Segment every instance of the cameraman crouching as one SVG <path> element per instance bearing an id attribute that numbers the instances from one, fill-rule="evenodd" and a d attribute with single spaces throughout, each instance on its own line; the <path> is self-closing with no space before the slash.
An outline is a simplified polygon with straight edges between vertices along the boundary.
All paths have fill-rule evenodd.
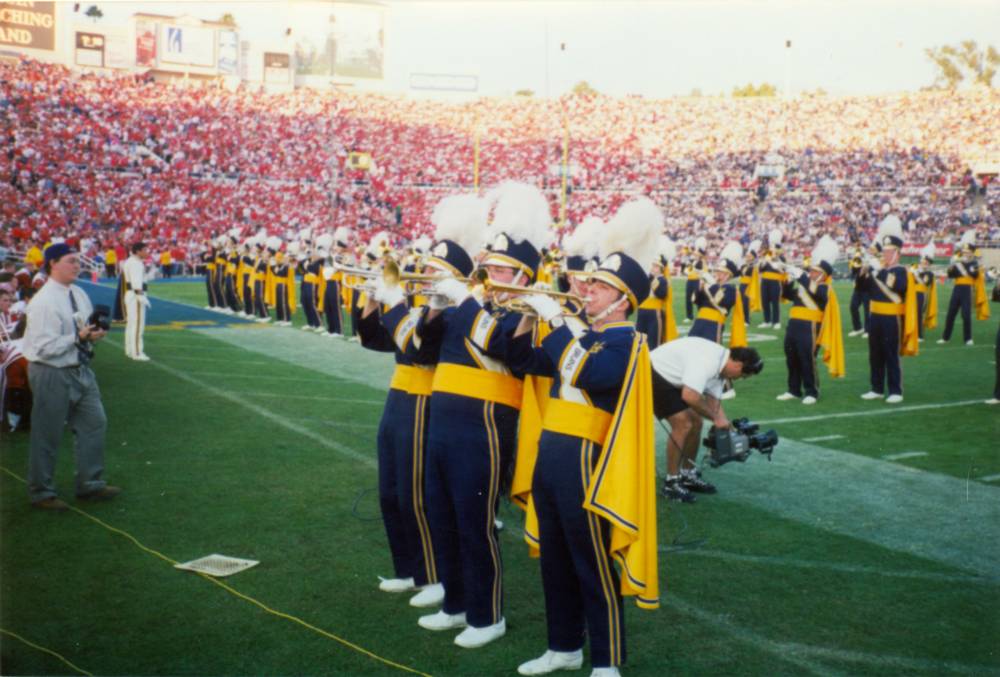
<path id="1" fill-rule="evenodd" d="M 715 493 L 715 487 L 699 477 L 696 466 L 703 418 L 711 421 L 715 427 L 725 429 L 731 427 L 720 400 L 727 382 L 760 373 L 764 364 L 754 348 L 729 348 L 700 337 L 684 337 L 664 344 L 652 351 L 654 414 L 659 419 L 666 419 L 671 429 L 667 444 L 667 474 L 662 493 L 671 500 L 694 503 L 695 497 L 692 492 Z"/>
<path id="2" fill-rule="evenodd" d="M 46 248 L 44 259 L 48 280 L 26 307 L 26 326 L 22 351 L 29 362 L 28 377 L 34 400 L 32 414 L 28 476 L 29 499 L 35 508 L 63 512 L 69 506 L 57 497 L 54 480 L 57 454 L 64 428 L 68 423 L 75 436 L 76 458 L 76 497 L 83 500 L 106 500 L 119 494 L 121 489 L 107 485 L 103 479 L 106 418 L 95 376 L 87 364 L 92 355 L 91 344 L 105 336 L 106 330 L 96 326 L 91 303 L 85 292 L 73 284 L 81 271 L 77 252 L 64 243 L 55 243 Z"/>

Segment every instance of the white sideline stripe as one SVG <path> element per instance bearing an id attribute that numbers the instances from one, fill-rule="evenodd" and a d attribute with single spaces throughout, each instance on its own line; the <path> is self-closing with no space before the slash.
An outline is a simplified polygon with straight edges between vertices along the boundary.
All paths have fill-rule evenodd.
<path id="1" fill-rule="evenodd" d="M 375 459 L 336 442 L 278 415 L 267 409 L 254 404 L 232 392 L 204 382 L 183 371 L 179 370 L 157 361 L 151 361 L 149 364 L 177 378 L 202 388 L 215 396 L 237 404 L 257 415 L 279 426 L 303 436 L 321 446 L 332 450 L 344 456 L 358 461 L 371 468 L 377 468 L 377 463 Z"/>
<path id="2" fill-rule="evenodd" d="M 1000 523 L 1000 487 L 919 470 L 903 465 L 791 440 L 782 440 L 771 464 L 756 456 L 741 466 L 708 471 L 720 489 L 722 499 L 750 505 L 819 530 L 844 535 L 881 547 L 942 563 L 957 570 L 996 577 L 1000 560 L 1000 543 L 995 536 L 995 524 Z M 195 333 L 329 376 L 326 383 L 332 395 L 338 381 L 359 383 L 385 393 L 395 365 L 389 354 L 379 355 L 345 342 L 332 342 L 322 339 L 290 341 L 279 332 L 253 332 L 222 328 L 205 330 L 189 329 Z M 838 416 L 872 415 L 980 403 L 975 401 L 896 408 L 877 404 L 871 409 Z M 828 419 L 838 414 L 804 417 L 809 420 Z"/>
<path id="3" fill-rule="evenodd" d="M 1000 474 L 991 475 L 979 478 L 978 477 L 979 481 L 988 482 L 992 482 L 1000 480 Z"/>
<path id="4" fill-rule="evenodd" d="M 982 404 L 982 399 L 908 406 L 901 407 L 889 405 L 880 406 L 876 404 L 870 409 L 852 412 L 832 413 L 812 416 L 792 417 L 759 421 L 757 423 L 764 425 L 804 422 L 823 420 L 834 418 L 847 418 L 867 416 L 880 416 L 889 414 L 898 413 Z"/>
<path id="5" fill-rule="evenodd" d="M 805 438 L 801 441 L 813 443 L 811 442 L 829 441 L 844 438 L 844 435 L 834 434 L 835 435 L 830 435 L 815 437 Z"/>
<path id="6" fill-rule="evenodd" d="M 330 385 L 330 380 L 327 378 L 318 378 L 296 377 L 255 373 L 247 373 L 235 371 L 231 372 L 203 371 L 199 371 L 198 373 L 205 376 L 231 378 L 249 378 L 267 381 L 286 381 Z"/>
<path id="7" fill-rule="evenodd" d="M 307 395 L 281 394 L 279 399 L 295 399 L 313 401 L 319 401 L 336 402 L 358 404 L 385 405 L 385 400 L 371 399 L 362 399 L 331 397 Z M 244 392 L 243 394 L 248 396 L 255 397 L 274 398 L 276 393 L 268 392 Z"/>
<path id="8" fill-rule="evenodd" d="M 975 675 L 996 674 L 996 667 L 986 665 L 975 665 L 953 661 L 946 661 L 853 651 L 791 642 L 776 641 L 732 622 L 726 615 L 719 615 L 706 611 L 684 601 L 673 594 L 663 595 L 664 603 L 686 615 L 691 616 L 753 647 L 767 651 L 817 674 L 829 674 L 831 669 L 812 661 L 831 660 L 875 666 L 891 671 L 925 671 L 939 674 L 943 672 Z"/>
<path id="9" fill-rule="evenodd" d="M 184 361 L 188 361 L 209 362 L 218 363 L 220 362 L 219 358 L 198 357 L 187 355 L 170 355 L 166 358 L 171 361 L 177 360 Z M 254 366 L 273 365 L 273 362 L 260 360 L 239 360 L 234 364 L 237 366 L 242 366 L 247 365 Z"/>
<path id="10" fill-rule="evenodd" d="M 744 555 L 724 551 L 698 548 L 686 548 L 672 551 L 669 546 L 661 546 L 660 550 L 671 557 L 677 555 L 702 557 L 770 566 L 784 566 L 811 569 L 819 569 L 844 573 L 954 583 L 994 585 L 1000 584 L 1000 576 L 988 577 L 909 570 L 896 570 L 862 565 L 776 556 Z"/>
<path id="11" fill-rule="evenodd" d="M 895 461 L 912 458 L 927 456 L 928 452 L 914 451 L 909 452 L 904 452 L 882 456 L 883 460 L 890 461 Z"/>

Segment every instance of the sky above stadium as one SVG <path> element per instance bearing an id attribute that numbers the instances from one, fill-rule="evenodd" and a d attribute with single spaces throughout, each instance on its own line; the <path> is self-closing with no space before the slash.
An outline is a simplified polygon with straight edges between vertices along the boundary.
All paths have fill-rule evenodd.
<path id="1" fill-rule="evenodd" d="M 936 73 L 923 49 L 968 39 L 1000 48 L 1000 0 L 666 0 L 662 2 L 584 2 L 568 0 L 541 2 L 388 0 L 386 6 L 384 89 L 426 96 L 410 89 L 413 73 L 475 76 L 479 95 L 507 95 L 521 89 L 556 96 L 583 79 L 601 92 L 619 96 L 635 94 L 651 97 L 686 95 L 696 89 L 705 94 L 729 93 L 734 86 L 767 81 L 795 92 L 823 89 L 832 94 L 869 94 L 918 89 L 931 83 Z M 323 2 L 136 2 L 96 2 L 104 12 L 103 24 L 122 24 L 136 11 L 214 19 L 230 12 L 240 27 L 241 38 L 274 48 L 288 42 L 284 31 L 291 26 L 294 38 L 303 5 L 335 5 Z"/>

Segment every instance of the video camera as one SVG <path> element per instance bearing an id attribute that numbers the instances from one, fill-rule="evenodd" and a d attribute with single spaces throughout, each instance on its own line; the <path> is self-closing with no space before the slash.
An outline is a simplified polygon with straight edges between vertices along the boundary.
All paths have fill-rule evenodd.
<path id="1" fill-rule="evenodd" d="M 712 426 L 703 442 L 709 450 L 708 461 L 712 467 L 718 467 L 732 461 L 745 462 L 749 457 L 754 448 L 771 460 L 771 454 L 778 442 L 778 436 L 775 430 L 769 430 L 763 433 L 759 433 L 759 425 L 751 423 L 747 418 L 741 418 L 732 421 L 732 429 L 719 429 Z"/>
<path id="2" fill-rule="evenodd" d="M 111 327 L 110 308 L 106 305 L 95 305 L 92 313 L 86 325 L 95 327 L 99 330 L 104 331 L 109 331 Z"/>

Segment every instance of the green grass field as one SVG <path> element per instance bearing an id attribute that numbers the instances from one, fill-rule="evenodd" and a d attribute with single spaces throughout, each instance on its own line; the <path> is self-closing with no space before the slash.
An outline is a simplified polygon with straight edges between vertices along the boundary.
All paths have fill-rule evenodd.
<path id="1" fill-rule="evenodd" d="M 503 503 L 507 636 L 477 651 L 454 647 L 452 633 L 429 633 L 415 624 L 420 611 L 377 589 L 378 575 L 392 575 L 376 494 L 375 433 L 392 368 L 391 356 L 293 329 L 226 321 L 180 304 L 204 306 L 204 286 L 191 281 L 153 284 L 154 322 L 145 335 L 150 364 L 125 360 L 119 328 L 99 348 L 95 366 L 109 419 L 106 478 L 126 491 L 118 500 L 56 515 L 30 509 L 26 496 L 27 434 L 6 434 L 0 444 L 2 507 L 0 606 L 0 672 L 6 675 L 390 675 L 406 669 L 430 675 L 507 675 L 545 649 L 545 627 L 538 562 L 528 558 L 520 536 L 521 514 Z M 721 490 L 690 505 L 659 503 L 662 607 L 652 613 L 627 605 L 628 675 L 1000 675 L 1000 408 L 981 404 L 993 391 L 995 319 L 975 323 L 975 346 L 937 345 L 950 289 L 942 289 L 942 319 L 916 357 L 904 359 L 905 403 L 895 406 L 858 399 L 867 388 L 867 341 L 847 337 L 848 377 L 835 383 L 823 374 L 819 404 L 776 403 L 786 379 L 780 332 L 753 329 L 750 337 L 768 361 L 762 376 L 739 383 L 737 398 L 724 404 L 728 414 L 762 421 L 782 437 L 771 463 L 762 457 L 704 472 Z M 229 589 L 170 565 L 179 562 L 215 553 L 261 560 L 259 566 L 224 580 Z M 72 501 L 72 456 L 68 434 L 58 465 L 62 497 Z M 845 322 L 849 290 L 838 289 Z M 663 465 L 663 431 L 658 432 L 658 465 Z"/>

